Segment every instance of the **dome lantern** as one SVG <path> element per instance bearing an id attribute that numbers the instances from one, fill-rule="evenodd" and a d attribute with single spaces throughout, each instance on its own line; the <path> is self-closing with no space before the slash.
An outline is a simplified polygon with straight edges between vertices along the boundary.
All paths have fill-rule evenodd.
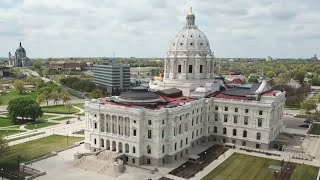
<path id="1" fill-rule="evenodd" d="M 186 27 L 190 27 L 188 28 L 195 26 L 195 17 L 192 11 L 192 7 L 190 7 L 190 9 L 189 13 L 186 18 Z"/>

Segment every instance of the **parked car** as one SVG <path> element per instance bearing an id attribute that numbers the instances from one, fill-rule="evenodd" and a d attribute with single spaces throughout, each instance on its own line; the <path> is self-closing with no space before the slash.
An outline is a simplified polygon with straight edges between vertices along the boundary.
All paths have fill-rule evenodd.
<path id="1" fill-rule="evenodd" d="M 303 122 L 306 123 L 310 123 L 308 124 L 313 123 L 313 120 L 309 119 L 308 119 L 307 119 Z"/>
<path id="2" fill-rule="evenodd" d="M 309 124 L 301 124 L 303 125 L 299 125 L 299 127 L 308 128 L 309 128 Z"/>

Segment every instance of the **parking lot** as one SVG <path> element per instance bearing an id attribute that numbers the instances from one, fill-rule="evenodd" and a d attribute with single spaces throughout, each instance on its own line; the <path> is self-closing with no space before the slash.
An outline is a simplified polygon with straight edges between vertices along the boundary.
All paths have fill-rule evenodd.
<path id="1" fill-rule="evenodd" d="M 299 127 L 300 125 L 305 124 L 304 121 L 306 119 L 302 118 L 298 118 L 291 116 L 285 116 L 287 115 L 283 116 L 284 132 L 286 132 L 292 134 L 306 134 L 309 128 Z"/>

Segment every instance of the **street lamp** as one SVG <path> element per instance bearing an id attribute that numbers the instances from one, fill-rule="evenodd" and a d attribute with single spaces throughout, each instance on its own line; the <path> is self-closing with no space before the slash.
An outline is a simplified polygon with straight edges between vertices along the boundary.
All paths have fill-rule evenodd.
<path id="1" fill-rule="evenodd" d="M 19 154 L 17 158 L 18 168 L 18 180 L 20 177 L 20 158 L 21 158 Z"/>
<path id="2" fill-rule="evenodd" d="M 181 166 L 183 167 L 183 174 L 182 175 L 184 179 L 184 175 L 185 165 Z"/>

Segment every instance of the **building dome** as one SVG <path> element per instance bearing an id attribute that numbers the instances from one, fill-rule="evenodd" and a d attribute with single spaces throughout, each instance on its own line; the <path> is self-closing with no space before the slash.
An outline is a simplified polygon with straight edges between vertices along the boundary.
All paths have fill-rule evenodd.
<path id="1" fill-rule="evenodd" d="M 190 55 L 199 53 L 202 56 L 211 55 L 210 45 L 208 40 L 204 33 L 200 30 L 198 28 L 195 24 L 195 17 L 193 13 L 191 8 L 190 11 L 186 18 L 186 24 L 182 30 L 174 37 L 170 46 L 169 53 L 170 54 L 182 52 L 189 52 Z"/>
<path id="2" fill-rule="evenodd" d="M 123 102 L 130 103 L 139 103 L 137 104 L 146 103 L 152 103 L 159 102 L 160 100 L 160 96 L 157 94 L 148 90 L 147 88 L 139 86 L 139 87 L 132 88 L 131 90 L 123 93 L 119 96 L 119 100 Z"/>
<path id="3" fill-rule="evenodd" d="M 18 48 L 16 49 L 16 53 L 26 52 L 25 51 L 25 50 L 22 46 L 21 41 L 20 44 Z"/>

